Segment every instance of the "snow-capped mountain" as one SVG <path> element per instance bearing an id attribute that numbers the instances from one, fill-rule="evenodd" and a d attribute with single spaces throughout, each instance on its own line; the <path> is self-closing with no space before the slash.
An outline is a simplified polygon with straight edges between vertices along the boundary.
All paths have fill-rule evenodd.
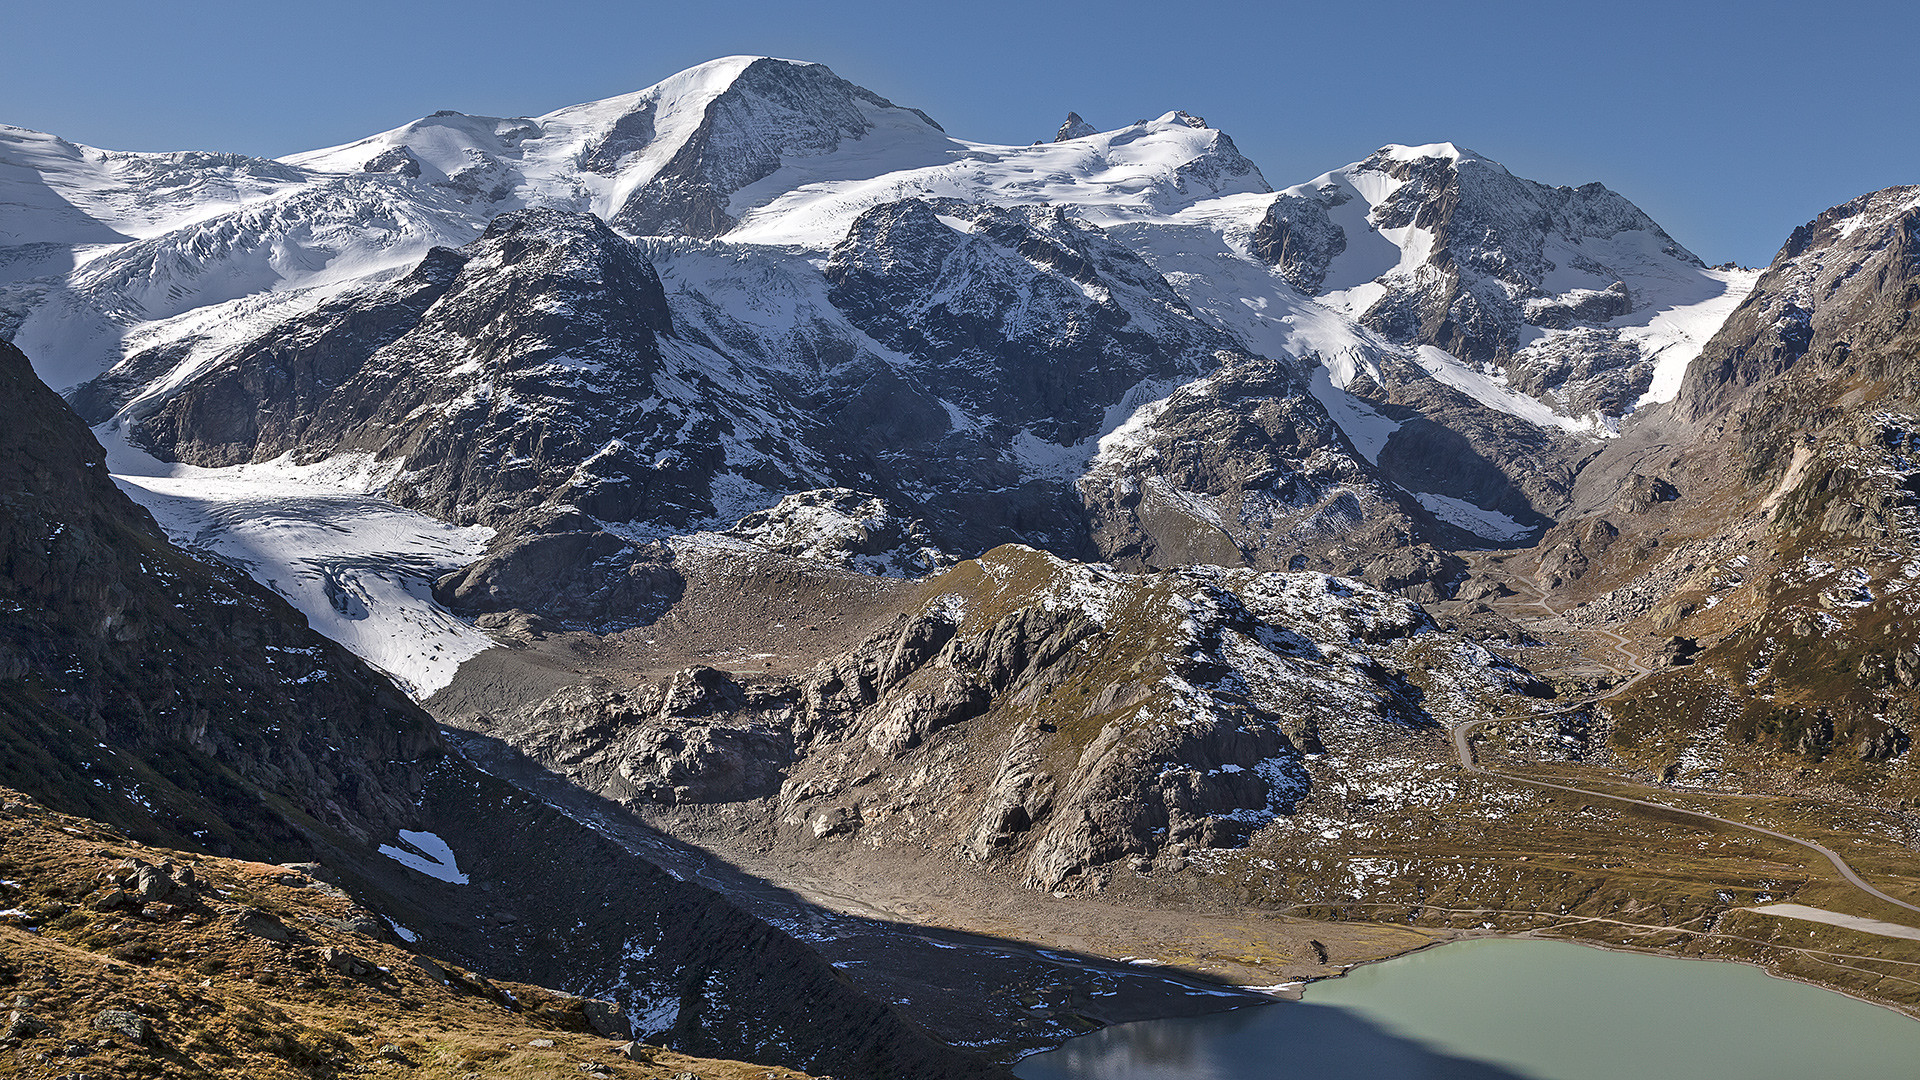
<path id="1" fill-rule="evenodd" d="M 1051 143 L 1007 147 L 969 142 L 814 63 L 730 56 L 631 94 L 522 119 L 443 113 L 358 141 L 273 162 L 221 154 L 115 154 L 7 128 L 0 324 L 87 417 L 160 457 L 204 470 L 370 454 L 370 466 L 333 470 L 418 513 L 498 529 L 496 557 L 558 527 L 604 570 L 606 545 L 719 528 L 813 488 L 866 492 L 926 527 L 929 544 L 961 558 L 1010 540 L 1141 567 L 1196 562 L 1318 568 L 1436 596 L 1459 571 L 1443 548 L 1523 541 L 1561 505 L 1583 449 L 1637 404 L 1669 394 L 1702 329 L 1744 292 L 1740 273 L 1708 270 L 1624 199 L 1598 186 L 1550 189 L 1450 145 L 1393 148 L 1278 194 L 1226 134 L 1179 110 L 1103 133 L 1073 115 Z"/>
<path id="2" fill-rule="evenodd" d="M 1448 355 L 1421 357 L 1435 376 L 1500 409 L 1505 406 L 1466 374 L 1441 375 L 1455 362 L 1542 400 L 1567 419 L 1613 421 L 1642 404 L 1670 400 L 1685 367 L 1752 283 L 1750 272 L 1708 269 L 1633 204 L 1599 184 L 1555 188 L 1517 177 L 1481 155 L 1445 143 L 1419 147 L 1387 146 L 1362 161 L 1282 192 L 1269 207 L 1254 236 L 1254 250 L 1298 288 L 1404 345 L 1437 347 Z"/>

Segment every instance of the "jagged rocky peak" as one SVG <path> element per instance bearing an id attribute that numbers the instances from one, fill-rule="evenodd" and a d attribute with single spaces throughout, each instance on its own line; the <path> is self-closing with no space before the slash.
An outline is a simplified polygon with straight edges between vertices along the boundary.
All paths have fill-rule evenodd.
<path id="1" fill-rule="evenodd" d="M 539 289 L 543 301 L 524 311 L 487 310 L 488 318 L 534 319 L 536 335 L 589 313 L 566 309 L 575 298 L 618 297 L 632 305 L 639 324 L 658 333 L 672 333 L 672 323 L 658 275 L 637 249 L 594 216 L 547 209 L 532 209 L 501 215 L 493 220 L 477 242 L 462 250 L 468 261 L 456 286 L 490 281 L 506 293 L 495 298 L 506 304 L 523 299 L 522 290 L 530 286 Z M 556 287 L 565 290 L 557 297 L 552 292 Z"/>
<path id="2" fill-rule="evenodd" d="M 1899 350 L 1890 343 L 1910 337 L 1911 312 L 1920 308 L 1920 186 L 1898 186 L 1868 194 L 1831 209 L 1796 229 L 1740 307 L 1729 317 L 1690 371 L 1674 407 L 1678 416 L 1698 421 L 1737 402 L 1743 395 L 1810 358 L 1820 363 L 1851 364 L 1864 370 L 1873 356 L 1882 367 L 1873 377 L 1881 378 Z"/>
<path id="3" fill-rule="evenodd" d="M 1076 112 L 1069 111 L 1065 120 L 1057 132 L 1053 142 L 1059 143 L 1099 133 L 1098 129 L 1086 121 Z"/>
<path id="4" fill-rule="evenodd" d="M 311 461 L 347 450 L 402 461 L 406 473 L 392 495 L 454 521 L 498 521 L 556 496 L 618 521 L 633 516 L 635 487 L 649 492 L 644 501 L 696 499 L 645 446 L 643 413 L 662 363 L 661 341 L 673 328 L 658 276 L 636 249 L 591 215 L 529 209 L 498 217 L 478 240 L 458 251 L 438 249 L 401 282 L 346 295 L 255 339 L 191 382 L 135 428 L 134 436 L 160 455 L 207 466 L 270 459 L 292 450 Z M 683 418 L 656 418 L 651 425 L 679 428 Z"/>
<path id="5" fill-rule="evenodd" d="M 1459 562 L 1414 539 L 1415 528 L 1378 472 L 1352 453 L 1294 365 L 1264 358 L 1243 358 L 1227 364 L 1216 374 L 1182 387 L 1139 412 L 1124 432 L 1109 438 L 1078 485 L 1103 557 L 1123 567 L 1172 567 L 1199 563 L 1327 571 L 1425 598 L 1439 598 L 1459 571 Z"/>
<path id="6" fill-rule="evenodd" d="M 1523 345 L 1522 328 L 1602 324 L 1635 308 L 1628 279 L 1644 275 L 1651 257 L 1698 268 L 1704 265 L 1629 201 L 1596 182 L 1576 188 L 1549 186 L 1512 175 L 1504 166 L 1449 143 L 1385 147 L 1360 162 L 1281 193 L 1271 206 L 1254 239 L 1254 249 L 1306 293 L 1333 292 L 1371 283 L 1385 286 L 1348 299 L 1365 322 L 1401 341 L 1436 345 L 1474 362 L 1512 354 Z"/>
<path id="7" fill-rule="evenodd" d="M 911 199 L 876 207 L 859 217 L 826 266 L 831 301 L 860 329 L 892 350 L 934 361 L 914 373 L 926 388 L 972 415 L 992 417 L 1054 445 L 1071 445 L 1096 433 L 1107 408 L 1143 379 L 1197 375 L 1230 341 L 1195 317 L 1157 274 L 1132 252 L 1057 207 L 994 207 L 944 200 Z"/>
<path id="8" fill-rule="evenodd" d="M 1711 331 L 1686 314 L 1697 311 L 1702 321 L 1725 316 L 1747 281 L 1737 272 L 1711 271 L 1629 200 L 1599 183 L 1555 187 L 1516 176 L 1498 163 L 1453 143 L 1384 147 L 1363 160 L 1279 193 L 1256 229 L 1251 248 L 1302 292 L 1317 296 L 1399 344 L 1436 346 L 1471 364 L 1503 367 L 1509 384 L 1546 402 L 1564 415 L 1621 417 L 1650 394 L 1663 401 L 1673 393 L 1673 377 L 1655 392 L 1656 357 L 1690 355 Z M 1665 321 L 1685 329 L 1647 332 L 1655 311 L 1680 313 Z"/>

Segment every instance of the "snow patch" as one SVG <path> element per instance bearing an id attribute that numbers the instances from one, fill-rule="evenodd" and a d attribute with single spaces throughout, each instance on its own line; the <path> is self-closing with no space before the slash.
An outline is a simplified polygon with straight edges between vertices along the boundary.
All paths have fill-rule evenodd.
<path id="1" fill-rule="evenodd" d="M 1763 271 L 1755 269 L 1705 270 L 1704 276 L 1725 286 L 1718 294 L 1693 302 L 1676 302 L 1669 306 L 1649 305 L 1647 314 L 1636 313 L 1614 321 L 1614 326 L 1645 317 L 1645 323 L 1622 330 L 1622 338 L 1639 342 L 1644 352 L 1655 358 L 1655 368 L 1649 388 L 1636 403 L 1636 408 L 1669 402 L 1677 396 L 1688 367 L 1739 304 L 1749 296 Z"/>
<path id="2" fill-rule="evenodd" d="M 1536 531 L 1534 527 L 1525 525 L 1502 513 L 1479 507 L 1468 501 L 1435 493 L 1413 492 L 1413 496 L 1423 507 L 1445 522 L 1490 540 L 1503 543 L 1524 539 Z"/>
<path id="3" fill-rule="evenodd" d="M 402 847 L 384 844 L 377 847 L 379 853 L 415 871 L 451 884 L 464 885 L 469 883 L 469 876 L 459 871 L 453 851 L 443 839 L 431 832 L 400 830 L 398 834 Z"/>

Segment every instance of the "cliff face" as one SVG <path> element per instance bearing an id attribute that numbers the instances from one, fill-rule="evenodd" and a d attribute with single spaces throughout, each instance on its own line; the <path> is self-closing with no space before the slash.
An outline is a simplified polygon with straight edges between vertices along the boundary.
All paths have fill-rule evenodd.
<path id="1" fill-rule="evenodd" d="M 102 450 L 82 421 L 35 376 L 24 354 L 0 343 L 0 717 L 10 750 L 0 762 L 4 781 L 51 803 L 166 838 L 198 837 L 198 846 L 241 853 L 270 851 L 315 823 L 359 839 L 406 818 L 424 766 L 444 753 L 430 719 L 344 649 L 310 630 L 301 614 L 239 572 L 194 561 L 168 544 L 147 513 L 118 491 L 108 474 Z"/>

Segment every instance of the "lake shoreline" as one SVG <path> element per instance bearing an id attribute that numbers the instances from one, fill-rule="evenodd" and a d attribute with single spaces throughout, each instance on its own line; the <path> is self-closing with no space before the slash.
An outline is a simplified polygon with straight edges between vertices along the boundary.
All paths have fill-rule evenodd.
<path id="1" fill-rule="evenodd" d="M 1904 1011 L 1806 980 L 1784 977 L 1760 965 L 1722 957 L 1686 957 L 1655 949 L 1598 945 L 1551 935 L 1478 931 L 1403 953 L 1394 960 L 1447 953 L 1446 960 L 1383 971 L 1384 961 L 1365 961 L 1305 984 L 1301 1010 L 1234 1010 L 1241 1015 L 1123 1025 L 1067 1041 L 1058 1057 L 1028 1067 L 1018 1075 L 1046 1080 L 1178 1076 L 1223 1080 L 1268 1076 L 1259 1070 L 1282 1047 L 1302 1046 L 1300 1075 L 1338 1080 L 1365 1075 L 1429 1075 L 1417 1071 L 1366 1073 L 1384 1062 L 1426 1062 L 1445 1076 L 1574 1080 L 1644 1071 L 1648 1061 L 1692 1061 L 1688 1071 L 1665 1073 L 1720 1080 L 1761 1076 L 1809 1075 L 1814 1061 L 1837 1063 L 1824 1074 L 1908 1080 L 1920 1049 L 1920 1029 L 1886 1019 L 1886 1011 L 1914 1020 Z M 1640 965 L 1639 961 L 1716 959 L 1728 965 L 1713 969 L 1687 964 Z M 1472 943 L 1493 948 L 1459 952 L 1439 946 Z M 1520 942 L 1586 947 L 1538 951 Z M 1882 1006 L 1872 1011 L 1854 1009 L 1855 1002 Z M 1798 1063 L 1783 1073 L 1774 1063 Z"/>
<path id="2" fill-rule="evenodd" d="M 1760 962 L 1727 957 L 1682 955 L 1666 949 L 1594 942 L 1589 940 L 1548 934 L 1538 931 L 1505 931 L 1461 930 L 1456 937 L 1440 939 L 1391 955 L 1353 962 L 1336 974 L 1300 978 L 1302 995 L 1310 986 L 1340 980 L 1357 971 L 1445 947 L 1470 941 L 1504 939 L 1551 941 L 1583 946 L 1601 951 L 1660 957 L 1681 960 L 1731 964 L 1755 968 L 1772 978 L 1815 988 L 1888 1010 L 1909 1019 L 1920 1021 L 1920 1009 L 1909 1010 L 1889 1002 L 1868 997 L 1817 981 L 1775 971 Z M 1298 1000 L 1302 999 L 1275 996 L 1275 1000 Z"/>

